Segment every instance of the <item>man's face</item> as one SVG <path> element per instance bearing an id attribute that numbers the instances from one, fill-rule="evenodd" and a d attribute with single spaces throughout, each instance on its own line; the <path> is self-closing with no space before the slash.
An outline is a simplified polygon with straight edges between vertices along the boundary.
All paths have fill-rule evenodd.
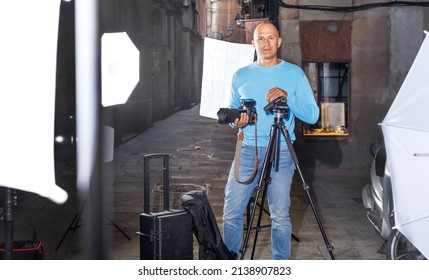
<path id="1" fill-rule="evenodd" d="M 269 23 L 265 23 L 260 25 L 255 29 L 254 36 L 252 43 L 257 53 L 258 59 L 268 60 L 272 59 L 277 58 L 277 51 L 281 44 L 281 39 L 275 26 Z"/>

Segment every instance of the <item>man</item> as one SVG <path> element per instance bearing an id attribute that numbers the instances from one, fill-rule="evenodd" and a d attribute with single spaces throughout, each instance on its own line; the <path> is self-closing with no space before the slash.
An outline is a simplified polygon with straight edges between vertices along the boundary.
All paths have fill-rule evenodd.
<path id="1" fill-rule="evenodd" d="M 318 120 L 319 110 L 308 81 L 301 68 L 278 58 L 277 53 L 282 41 L 276 27 L 271 23 L 265 22 L 258 25 L 255 29 L 252 44 L 256 51 L 257 59 L 254 63 L 238 70 L 233 76 L 230 100 L 230 108 L 240 108 L 242 99 L 252 99 L 256 101 L 257 123 L 249 123 L 249 116 L 245 113 L 241 113 L 240 118 L 235 120 L 232 125 L 244 133 L 244 138 L 241 150 L 238 171 L 239 180 L 234 175 L 234 163 L 232 164 L 228 180 L 225 189 L 225 198 L 223 220 L 224 241 L 229 250 L 238 253 L 241 247 L 243 231 L 243 216 L 259 178 L 267 145 L 270 137 L 270 130 L 274 120 L 274 114 L 263 111 L 265 106 L 280 97 L 286 97 L 289 110 L 289 118 L 282 121 L 289 133 L 291 141 L 295 141 L 294 126 L 294 118 L 298 117 L 302 121 L 313 124 Z M 267 186 L 267 194 L 271 221 L 271 238 L 273 259 L 288 259 L 290 255 L 292 230 L 289 213 L 291 184 L 295 166 L 283 135 L 280 144 L 279 167 L 278 173 L 273 168 L 270 175 L 271 181 Z M 250 182 L 242 182 L 241 179 L 251 178 L 254 169 L 256 148 L 258 152 L 258 167 L 256 175 Z M 255 136 L 255 124 L 258 130 Z"/>

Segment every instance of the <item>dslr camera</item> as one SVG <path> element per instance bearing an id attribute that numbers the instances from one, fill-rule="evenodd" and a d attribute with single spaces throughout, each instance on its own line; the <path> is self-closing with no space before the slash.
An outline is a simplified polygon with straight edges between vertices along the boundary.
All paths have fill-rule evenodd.
<path id="1" fill-rule="evenodd" d="M 242 113 L 246 113 L 248 115 L 249 119 L 249 123 L 251 123 L 255 121 L 256 108 L 254 107 L 256 103 L 256 101 L 252 99 L 242 99 L 241 101 L 241 105 L 240 107 L 236 109 L 224 108 L 220 108 L 218 112 L 217 111 L 218 121 L 221 124 L 225 124 L 232 123 L 236 120 L 234 119 L 240 118 L 240 114 Z"/>

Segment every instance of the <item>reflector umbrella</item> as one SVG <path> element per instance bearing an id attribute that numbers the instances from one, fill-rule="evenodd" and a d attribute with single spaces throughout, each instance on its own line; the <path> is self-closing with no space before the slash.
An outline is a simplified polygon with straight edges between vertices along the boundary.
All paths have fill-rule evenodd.
<path id="1" fill-rule="evenodd" d="M 426 36 L 414 61 L 397 95 L 381 125 L 385 143 L 388 163 L 391 170 L 391 175 L 394 209 L 395 226 L 425 257 L 429 257 L 429 182 L 428 178 L 429 168 L 429 87 L 427 83 L 427 70 L 429 58 L 429 42 Z"/>

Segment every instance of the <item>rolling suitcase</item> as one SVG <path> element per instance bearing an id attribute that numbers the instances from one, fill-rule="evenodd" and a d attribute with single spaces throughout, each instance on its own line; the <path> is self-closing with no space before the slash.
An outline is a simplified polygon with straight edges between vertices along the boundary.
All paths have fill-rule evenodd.
<path id="1" fill-rule="evenodd" d="M 165 154 L 150 154 L 144 156 L 144 211 L 140 216 L 140 230 L 138 233 L 140 236 L 140 260 L 193 260 L 193 242 L 192 217 L 186 210 L 169 209 L 169 155 Z M 164 197 L 164 211 L 156 213 L 150 213 L 149 166 L 150 159 L 163 158 L 163 175 L 164 187 L 163 191 Z"/>

